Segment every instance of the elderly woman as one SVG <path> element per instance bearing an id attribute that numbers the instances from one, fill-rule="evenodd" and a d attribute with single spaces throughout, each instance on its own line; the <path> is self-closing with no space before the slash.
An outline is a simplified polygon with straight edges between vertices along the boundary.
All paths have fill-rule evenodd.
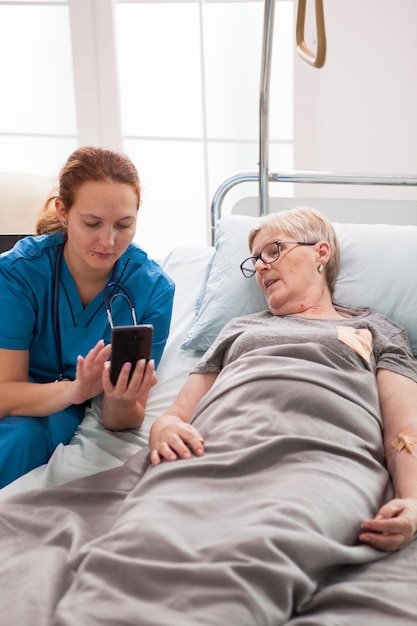
<path id="1" fill-rule="evenodd" d="M 332 299 L 340 259 L 339 246 L 334 228 L 323 215 L 313 209 L 301 208 L 268 216 L 258 223 L 249 234 L 250 257 L 241 264 L 242 273 L 248 278 L 254 276 L 267 301 L 268 311 L 233 320 L 226 326 L 189 378 L 172 406 L 153 425 L 150 438 L 151 458 L 155 466 L 163 458 L 170 461 L 190 458 L 192 452 L 198 456 L 204 455 L 204 438 L 198 430 L 189 423 L 199 401 L 211 388 L 222 370 L 245 358 L 250 373 L 250 355 L 258 354 L 271 369 L 275 367 L 279 378 L 281 364 L 274 359 L 273 346 L 284 346 L 284 352 L 297 351 L 296 345 L 307 343 L 316 346 L 326 355 L 334 354 L 334 361 L 328 365 L 337 369 L 345 362 L 357 375 L 363 371 L 364 379 L 375 376 L 383 423 L 386 461 L 394 483 L 396 497 L 378 510 L 374 519 L 363 521 L 360 540 L 382 550 L 392 551 L 406 545 L 417 531 L 417 460 L 413 454 L 399 454 L 398 450 L 406 447 L 407 441 L 417 440 L 417 420 L 415 414 L 417 399 L 417 369 L 405 331 L 381 315 L 336 304 Z M 280 406 L 280 394 L 269 390 L 276 395 L 277 412 Z M 286 379 L 287 375 L 284 369 L 281 378 Z M 277 435 L 281 425 L 277 419 Z M 270 385 L 276 384 L 271 375 Z"/>
<path id="2" fill-rule="evenodd" d="M 171 407 L 152 426 L 149 451 L 145 449 L 124 466 L 57 489 L 39 491 L 2 502 L 1 550 L 4 573 L 1 608 L 9 623 L 60 626 L 108 624 L 134 624 L 184 626 L 231 624 L 242 626 L 333 626 L 337 624 L 364 625 L 370 601 L 379 624 L 414 623 L 417 605 L 414 587 L 406 587 L 407 614 L 401 601 L 402 585 L 380 587 L 395 562 L 397 582 L 403 570 L 396 557 L 412 553 L 415 544 L 408 545 L 417 527 L 417 464 L 412 445 L 416 438 L 417 370 L 404 329 L 380 315 L 335 304 L 331 298 L 338 267 L 339 250 L 333 228 L 324 217 L 311 209 L 298 209 L 263 219 L 249 235 L 251 255 L 240 267 L 247 278 L 254 275 L 270 310 L 230 321 L 198 364 Z"/>

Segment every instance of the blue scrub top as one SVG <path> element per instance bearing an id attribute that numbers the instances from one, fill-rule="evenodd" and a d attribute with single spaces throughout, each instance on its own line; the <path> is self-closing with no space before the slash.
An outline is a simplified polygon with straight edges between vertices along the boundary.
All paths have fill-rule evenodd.
<path id="1" fill-rule="evenodd" d="M 0 348 L 30 351 L 29 379 L 34 382 L 49 382 L 57 379 L 59 372 L 59 362 L 53 327 L 54 305 L 54 282 L 57 254 L 64 241 L 63 232 L 24 238 L 16 243 L 13 249 L 0 255 Z M 157 263 L 149 258 L 140 247 L 132 242 L 120 259 L 115 279 L 129 290 L 134 300 L 137 322 L 154 326 L 152 357 L 158 366 L 168 336 L 171 319 L 174 290 L 174 283 Z M 63 257 L 62 258 L 59 280 L 58 310 L 64 377 L 74 378 L 77 355 L 84 356 L 101 339 L 108 343 L 112 337 L 104 304 L 104 289 L 86 308 L 82 305 L 76 286 Z M 129 305 L 125 297 L 116 297 L 111 305 L 114 326 L 133 324 Z"/>

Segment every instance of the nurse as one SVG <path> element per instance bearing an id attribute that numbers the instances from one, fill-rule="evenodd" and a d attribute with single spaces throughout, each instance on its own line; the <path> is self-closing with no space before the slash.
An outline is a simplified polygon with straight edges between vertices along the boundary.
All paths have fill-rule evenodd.
<path id="1" fill-rule="evenodd" d="M 135 234 L 140 197 L 140 182 L 136 168 L 125 155 L 94 147 L 82 147 L 71 154 L 60 173 L 58 192 L 47 200 L 36 225 L 36 236 L 24 238 L 0 257 L 0 488 L 33 468 L 47 462 L 58 443 L 68 444 L 84 415 L 85 408 L 94 396 L 102 394 L 102 422 L 109 430 L 121 430 L 138 427 L 143 422 L 148 392 L 156 382 L 155 369 L 159 363 L 169 332 L 174 291 L 174 284 L 157 263 L 132 241 Z M 151 362 L 138 361 L 129 383 L 130 364 L 124 365 L 115 386 L 111 384 L 108 364 L 111 334 L 109 320 L 115 325 L 131 325 L 135 318 L 140 323 L 153 324 L 154 330 Z"/>

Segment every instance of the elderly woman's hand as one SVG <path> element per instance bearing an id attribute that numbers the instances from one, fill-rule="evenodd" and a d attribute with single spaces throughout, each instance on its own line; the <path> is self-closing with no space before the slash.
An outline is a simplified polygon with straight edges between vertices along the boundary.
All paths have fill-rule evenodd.
<path id="1" fill-rule="evenodd" d="M 362 531 L 358 538 L 363 542 L 368 544 L 379 550 L 390 552 L 398 550 L 406 546 L 413 538 L 417 530 L 417 498 L 404 498 L 402 499 L 393 499 L 381 507 L 374 519 L 364 521 L 361 526 Z"/>
<path id="2" fill-rule="evenodd" d="M 177 416 L 169 414 L 164 414 L 156 420 L 152 426 L 150 433 L 149 444 L 151 455 L 151 462 L 155 465 L 161 464 L 162 459 L 169 461 L 174 461 L 180 458 L 185 460 L 191 458 L 192 452 L 197 456 L 202 456 L 204 453 L 204 439 L 196 428 L 181 419 Z"/>

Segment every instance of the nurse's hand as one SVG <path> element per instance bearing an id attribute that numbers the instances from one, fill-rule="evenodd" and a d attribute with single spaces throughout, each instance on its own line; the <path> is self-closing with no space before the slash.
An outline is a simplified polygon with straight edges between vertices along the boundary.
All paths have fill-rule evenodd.
<path id="1" fill-rule="evenodd" d="M 85 357 L 77 356 L 76 375 L 72 389 L 73 397 L 72 404 L 80 404 L 102 393 L 103 390 L 102 377 L 104 367 L 110 355 L 111 345 L 105 345 L 103 340 L 100 340 L 88 353 Z"/>
<path id="2" fill-rule="evenodd" d="M 129 380 L 132 365 L 126 362 L 122 367 L 115 386 L 110 379 L 110 362 L 105 363 L 102 376 L 102 383 L 104 395 L 102 405 L 102 417 L 104 425 L 111 430 L 120 430 L 139 427 L 143 421 L 145 414 L 145 407 L 150 389 L 157 383 L 157 377 L 155 371 L 155 365 L 153 359 L 147 362 L 143 359 L 138 361 Z"/>

